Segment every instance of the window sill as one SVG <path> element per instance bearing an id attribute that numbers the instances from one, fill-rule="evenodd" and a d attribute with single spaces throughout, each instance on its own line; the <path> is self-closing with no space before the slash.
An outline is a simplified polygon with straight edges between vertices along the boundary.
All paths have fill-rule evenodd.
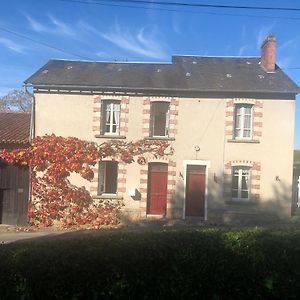
<path id="1" fill-rule="evenodd" d="M 244 139 L 228 139 L 227 142 L 230 143 L 260 143 L 260 141 L 258 140 L 248 139 L 250 140 Z"/>
<path id="2" fill-rule="evenodd" d="M 116 194 L 103 194 L 95 196 L 94 196 L 91 198 L 96 199 L 111 199 L 122 200 L 123 198 L 123 197 L 115 195 Z"/>
<path id="3" fill-rule="evenodd" d="M 162 137 L 157 136 L 155 137 L 146 137 L 143 139 L 148 140 L 160 140 L 173 141 L 176 139 L 172 137 L 166 137 L 160 136 Z"/>
<path id="4" fill-rule="evenodd" d="M 120 135 L 95 135 L 96 138 L 100 138 L 115 139 L 126 139 L 126 136 Z"/>
<path id="5" fill-rule="evenodd" d="M 243 205 L 247 206 L 256 205 L 257 203 L 258 202 L 252 199 L 229 199 L 231 200 L 226 200 L 226 204 L 228 204 L 235 205 L 235 204 L 239 205 Z"/>

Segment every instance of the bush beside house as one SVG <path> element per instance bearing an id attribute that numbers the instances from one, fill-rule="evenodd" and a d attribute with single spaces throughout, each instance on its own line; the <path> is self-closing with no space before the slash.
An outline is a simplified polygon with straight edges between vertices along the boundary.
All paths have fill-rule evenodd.
<path id="1" fill-rule="evenodd" d="M 185 298 L 200 299 L 298 299 L 300 291 L 300 229 L 280 230 L 261 230 L 227 231 L 210 229 L 202 230 L 169 231 L 136 233 L 125 233 L 89 238 L 27 242 L 0 246 L 0 281 L 1 299 L 40 299 L 42 294 L 44 299 L 129 299 L 133 298 L 144 299 L 181 299 Z"/>

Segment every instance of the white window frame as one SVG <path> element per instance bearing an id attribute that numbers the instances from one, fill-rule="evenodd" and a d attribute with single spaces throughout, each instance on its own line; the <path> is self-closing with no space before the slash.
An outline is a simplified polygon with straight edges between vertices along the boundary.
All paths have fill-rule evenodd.
<path id="1" fill-rule="evenodd" d="M 98 175 L 98 195 L 114 195 L 114 197 L 117 193 L 118 185 L 118 166 L 117 164 L 116 182 L 116 192 L 114 193 L 108 193 L 105 191 L 107 172 L 106 168 L 107 164 L 108 163 L 113 161 L 108 160 L 106 161 L 100 161 L 98 165 L 99 166 Z M 100 185 L 103 185 L 103 191 L 100 187 Z"/>
<path id="2" fill-rule="evenodd" d="M 253 105 L 249 104 L 245 104 L 241 103 L 242 104 L 237 104 L 235 105 L 234 120 L 234 137 L 235 139 L 244 140 L 250 140 L 252 139 L 253 127 Z M 246 108 L 247 108 L 250 107 L 250 128 L 245 128 L 245 124 Z M 241 126 L 237 127 L 237 109 L 239 108 L 241 109 L 240 118 L 240 125 Z M 249 138 L 248 136 L 245 136 L 245 130 L 250 130 Z M 241 130 L 240 131 L 239 135 L 236 134 L 237 129 Z"/>
<path id="3" fill-rule="evenodd" d="M 170 104 L 169 102 L 161 101 L 153 101 L 151 104 L 151 125 L 150 123 L 151 127 L 150 133 L 151 137 L 155 137 L 159 138 L 164 137 L 169 137 L 170 113 Z M 168 110 L 166 113 L 166 119 L 165 130 L 165 134 L 163 135 L 156 135 L 154 134 L 155 122 L 155 117 L 154 119 L 155 111 L 155 106 L 161 103 L 166 103 L 164 104 L 168 105 Z"/>
<path id="4" fill-rule="evenodd" d="M 234 189 L 233 187 L 233 181 L 232 183 L 231 190 L 231 194 L 233 190 L 235 190 L 237 190 L 238 193 L 238 196 L 236 197 L 232 197 L 232 200 L 243 201 L 248 201 L 250 200 L 251 184 L 251 169 L 250 167 L 242 166 L 234 166 L 232 169 L 232 177 L 236 176 L 235 175 L 235 170 L 238 170 L 238 182 L 237 189 L 236 188 Z M 245 170 L 249 171 L 248 172 L 247 177 L 248 177 L 247 182 L 248 189 L 247 190 L 243 189 L 245 190 L 242 189 L 242 185 L 243 175 L 244 177 L 243 172 Z M 241 196 L 243 191 L 248 191 L 248 197 L 246 198 Z"/>
<path id="5" fill-rule="evenodd" d="M 103 106 L 101 116 L 103 129 L 102 127 L 102 133 L 105 135 L 120 135 L 120 120 L 121 106 L 121 102 L 118 100 L 112 100 L 106 99 L 108 100 L 103 100 L 102 105 Z M 116 122 L 115 125 L 113 121 L 114 119 L 114 114 L 116 114 Z M 116 126 L 116 132 L 113 132 L 113 127 Z M 108 116 L 109 113 L 110 115 L 109 122 L 107 122 Z M 115 110 L 115 105 L 118 105 L 118 109 Z M 107 126 L 109 126 L 109 131 L 106 131 Z M 110 109 L 108 109 L 108 108 L 110 104 Z"/>

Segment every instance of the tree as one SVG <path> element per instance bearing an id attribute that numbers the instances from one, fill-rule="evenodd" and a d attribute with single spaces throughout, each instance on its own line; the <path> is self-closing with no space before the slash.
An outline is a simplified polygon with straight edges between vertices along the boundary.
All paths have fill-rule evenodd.
<path id="1" fill-rule="evenodd" d="M 0 111 L 29 111 L 31 110 L 32 100 L 33 96 L 29 93 L 22 89 L 15 89 L 11 91 L 6 95 L 0 98 Z"/>
<path id="2" fill-rule="evenodd" d="M 38 226 L 51 226 L 55 220 L 60 221 L 63 226 L 91 224 L 95 229 L 104 224 L 115 224 L 119 222 L 118 213 L 122 204 L 116 201 L 111 202 L 105 201 L 95 204 L 89 192 L 83 187 L 78 187 L 70 183 L 69 177 L 72 172 L 79 174 L 83 178 L 90 181 L 95 177 L 91 167 L 106 157 L 126 163 L 132 163 L 136 156 L 138 164 L 144 164 L 146 161 L 143 154 L 150 152 L 157 156 L 167 155 L 166 150 L 169 144 L 164 141 L 158 141 L 142 140 L 135 142 L 128 142 L 118 141 L 101 143 L 101 145 L 91 142 L 84 141 L 74 137 L 70 137 L 66 138 L 52 134 L 34 138 L 29 149 L 5 150 L 0 151 L 0 157 L 8 163 L 26 167 L 31 166 L 32 199 L 29 210 L 29 223 Z"/>

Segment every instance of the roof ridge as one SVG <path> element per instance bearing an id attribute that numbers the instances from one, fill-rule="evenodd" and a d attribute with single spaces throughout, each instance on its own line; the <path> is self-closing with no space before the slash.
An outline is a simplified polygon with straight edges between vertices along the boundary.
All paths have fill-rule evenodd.
<path id="1" fill-rule="evenodd" d="M 209 55 L 187 55 L 175 54 L 171 56 L 174 57 L 192 57 L 209 58 L 239 58 L 243 59 L 248 58 L 260 58 L 260 56 L 241 56 L 235 55 L 237 56 L 231 55 L 227 55 L 229 56 L 223 55 L 225 56 Z"/>
<path id="2" fill-rule="evenodd" d="M 93 63 L 100 63 L 117 64 L 156 64 L 163 65 L 163 64 L 167 65 L 171 65 L 172 63 L 171 61 L 169 62 L 166 61 L 162 62 L 141 61 L 104 61 L 98 60 L 100 61 L 94 60 L 79 60 L 61 59 L 49 59 L 49 63 L 51 61 L 58 61 L 75 62 Z"/>

